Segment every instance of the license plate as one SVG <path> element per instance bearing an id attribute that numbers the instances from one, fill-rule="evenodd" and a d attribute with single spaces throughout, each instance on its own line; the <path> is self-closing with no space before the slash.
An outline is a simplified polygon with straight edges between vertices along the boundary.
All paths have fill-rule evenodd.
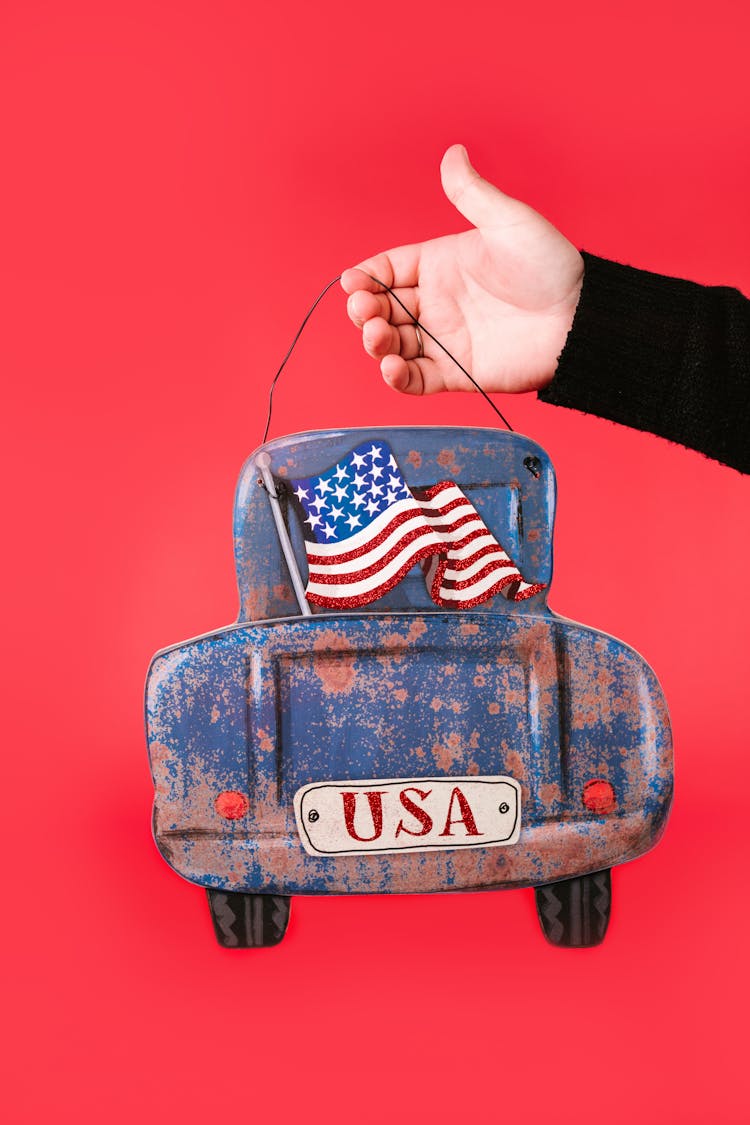
<path id="1" fill-rule="evenodd" d="M 520 784 L 510 777 L 443 777 L 439 778 L 398 779 L 314 783 L 301 788 L 295 793 L 294 804 L 298 831 L 305 850 L 312 855 L 364 854 L 504 846 L 516 843 L 520 833 Z"/>

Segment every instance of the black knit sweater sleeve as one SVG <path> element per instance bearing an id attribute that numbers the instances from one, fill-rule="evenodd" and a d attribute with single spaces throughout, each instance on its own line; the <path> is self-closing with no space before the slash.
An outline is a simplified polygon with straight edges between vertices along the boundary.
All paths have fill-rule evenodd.
<path id="1" fill-rule="evenodd" d="M 750 302 L 739 291 L 725 287 L 705 287 L 688 281 L 662 276 L 598 258 L 584 252 L 585 273 L 579 305 L 553 380 L 539 396 L 543 401 L 588 412 L 661 436 L 697 450 L 740 471 L 750 474 Z"/>

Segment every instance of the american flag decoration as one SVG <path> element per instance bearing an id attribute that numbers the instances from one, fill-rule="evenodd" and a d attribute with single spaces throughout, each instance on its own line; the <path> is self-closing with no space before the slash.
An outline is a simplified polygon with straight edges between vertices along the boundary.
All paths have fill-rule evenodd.
<path id="1" fill-rule="evenodd" d="M 543 590 L 544 584 L 528 584 L 464 493 L 453 481 L 445 480 L 425 489 L 409 488 L 387 443 L 378 440 L 361 444 L 330 469 L 317 476 L 290 481 L 302 514 L 309 575 L 305 595 L 309 602 L 328 608 L 356 608 L 377 600 L 395 586 L 417 562 L 421 563 L 430 595 L 438 606 L 470 608 L 501 592 L 511 601 L 525 600 Z"/>

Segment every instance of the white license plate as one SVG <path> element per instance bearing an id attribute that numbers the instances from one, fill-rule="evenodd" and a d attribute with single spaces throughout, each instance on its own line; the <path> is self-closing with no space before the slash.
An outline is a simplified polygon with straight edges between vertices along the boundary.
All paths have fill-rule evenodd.
<path id="1" fill-rule="evenodd" d="M 505 846 L 516 843 L 520 833 L 520 784 L 510 777 L 443 777 L 439 778 L 397 779 L 314 783 L 301 788 L 295 793 L 294 804 L 298 831 L 305 850 L 311 855 L 362 854 Z"/>

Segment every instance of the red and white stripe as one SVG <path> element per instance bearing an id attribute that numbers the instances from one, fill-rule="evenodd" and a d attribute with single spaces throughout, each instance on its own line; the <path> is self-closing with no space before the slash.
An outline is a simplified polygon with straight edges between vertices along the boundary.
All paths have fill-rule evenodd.
<path id="1" fill-rule="evenodd" d="M 460 605 L 466 608 L 485 600 L 501 590 L 515 601 L 530 597 L 544 587 L 525 583 L 516 567 L 486 526 L 469 500 L 453 482 L 444 481 L 409 498 L 398 501 L 374 519 L 369 526 L 339 544 L 306 543 L 309 574 L 306 595 L 309 602 L 330 608 L 357 608 L 381 597 L 400 581 L 416 562 L 422 561 L 429 590 L 437 605 Z"/>
<path id="2" fill-rule="evenodd" d="M 487 527 L 469 500 L 453 482 L 443 481 L 421 494 L 423 511 L 436 510 L 445 514 L 444 551 L 422 563 L 428 588 L 435 603 L 442 606 L 458 605 L 465 609 L 480 603 L 501 592 L 510 601 L 525 600 L 540 592 L 545 584 L 527 583 L 514 563 Z"/>

